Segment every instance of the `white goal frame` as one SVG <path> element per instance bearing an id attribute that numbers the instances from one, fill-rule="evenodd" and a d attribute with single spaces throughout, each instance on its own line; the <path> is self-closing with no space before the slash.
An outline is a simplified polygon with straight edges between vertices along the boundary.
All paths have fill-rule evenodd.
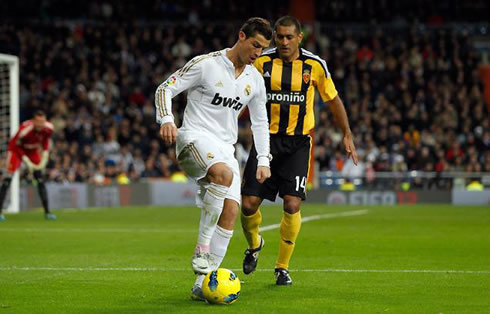
<path id="1" fill-rule="evenodd" d="M 19 58 L 16 56 L 4 54 L 0 54 L 0 63 L 8 64 L 9 70 L 9 86 L 10 106 L 9 110 L 10 118 L 10 137 L 14 136 L 18 129 L 19 125 Z M 19 202 L 19 196 L 20 192 L 19 185 L 19 171 L 16 171 L 12 179 L 10 186 L 10 204 L 6 211 L 9 213 L 17 213 L 20 211 Z"/>

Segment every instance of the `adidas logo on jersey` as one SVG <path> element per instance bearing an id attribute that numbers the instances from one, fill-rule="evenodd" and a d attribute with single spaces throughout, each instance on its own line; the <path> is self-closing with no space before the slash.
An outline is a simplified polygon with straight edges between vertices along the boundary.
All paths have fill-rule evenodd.
<path id="1" fill-rule="evenodd" d="M 265 72 L 263 75 L 263 77 L 271 77 L 271 76 L 269 72 Z"/>
<path id="2" fill-rule="evenodd" d="M 225 107 L 231 108 L 237 111 L 240 110 L 243 106 L 243 104 L 239 102 L 240 97 L 236 97 L 235 99 L 226 97 L 222 97 L 219 93 L 216 93 L 212 101 L 211 102 L 212 105 L 216 105 L 217 106 L 221 104 Z"/>
<path id="3" fill-rule="evenodd" d="M 220 81 L 219 81 L 214 85 L 217 87 L 223 87 L 223 83 Z"/>

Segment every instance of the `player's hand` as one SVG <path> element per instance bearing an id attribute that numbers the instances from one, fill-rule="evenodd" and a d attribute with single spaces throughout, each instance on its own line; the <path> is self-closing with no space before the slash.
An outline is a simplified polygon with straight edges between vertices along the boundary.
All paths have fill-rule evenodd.
<path id="1" fill-rule="evenodd" d="M 257 181 L 262 184 L 266 179 L 270 178 L 271 174 L 270 167 L 260 166 L 257 168 L 256 177 Z"/>
<path id="2" fill-rule="evenodd" d="M 34 166 L 34 169 L 37 170 L 43 171 L 46 168 L 47 162 L 40 162 L 40 164 Z"/>
<path id="3" fill-rule="evenodd" d="M 358 159 L 355 146 L 353 140 L 352 134 L 349 132 L 344 135 L 343 141 L 347 154 L 347 158 L 351 158 L 352 156 L 352 159 L 355 165 L 359 164 L 358 163 Z"/>
<path id="4" fill-rule="evenodd" d="M 34 171 L 36 167 L 29 158 L 25 155 L 23 155 L 22 158 L 23 161 L 27 167 L 29 173 L 33 173 L 33 171 Z"/>
<path id="5" fill-rule="evenodd" d="M 36 166 L 35 164 L 34 169 L 37 170 L 44 171 L 44 170 L 46 167 L 49 160 L 49 152 L 47 151 L 43 151 L 41 160 L 39 164 Z"/>
<path id="6" fill-rule="evenodd" d="M 177 128 L 173 122 L 167 122 L 160 127 L 160 131 L 159 134 L 160 136 L 167 145 L 171 145 L 176 142 L 177 134 Z"/>

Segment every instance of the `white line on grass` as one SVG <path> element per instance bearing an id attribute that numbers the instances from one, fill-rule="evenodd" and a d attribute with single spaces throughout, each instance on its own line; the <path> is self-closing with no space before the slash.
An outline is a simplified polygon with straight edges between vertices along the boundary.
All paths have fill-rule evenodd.
<path id="1" fill-rule="evenodd" d="M 170 268 L 148 267 L 24 267 L 12 266 L 10 267 L 0 267 L 0 271 L 51 271 L 84 272 L 120 271 L 149 272 L 190 272 L 190 269 L 186 268 Z M 419 269 L 292 269 L 291 272 L 296 272 L 341 273 L 417 273 L 440 274 L 467 274 L 490 275 L 490 271 L 480 270 L 441 270 Z M 273 272 L 273 269 L 257 269 L 257 272 Z M 242 269 L 232 269 L 232 271 L 238 272 Z"/>
<path id="2" fill-rule="evenodd" d="M 166 229 L 163 227 L 160 229 L 142 229 L 120 228 L 99 228 L 95 229 L 83 228 L 0 228 L 0 232 L 41 232 L 64 233 L 70 233 L 68 232 L 77 233 L 188 233 L 194 233 L 198 230 L 182 229 Z"/>
<path id="3" fill-rule="evenodd" d="M 0 232 L 12 232 L 39 233 L 43 232 L 52 233 L 193 233 L 197 232 L 197 229 L 166 229 L 162 227 L 161 229 L 146 229 L 116 228 L 43 228 L 4 228 L 0 228 Z M 355 216 L 367 214 L 369 210 L 357 210 L 355 211 L 350 211 L 308 216 L 302 218 L 302 223 L 306 222 L 316 220 L 340 217 Z M 266 231 L 280 228 L 280 224 L 272 224 L 260 228 L 260 231 Z"/>
<path id="4" fill-rule="evenodd" d="M 303 217 L 301 221 L 304 223 L 310 221 L 324 219 L 328 219 L 340 217 L 355 216 L 368 214 L 369 210 L 363 209 L 364 210 L 349 211 L 333 213 Z M 261 232 L 280 228 L 280 224 L 274 224 L 266 226 L 260 228 Z"/>

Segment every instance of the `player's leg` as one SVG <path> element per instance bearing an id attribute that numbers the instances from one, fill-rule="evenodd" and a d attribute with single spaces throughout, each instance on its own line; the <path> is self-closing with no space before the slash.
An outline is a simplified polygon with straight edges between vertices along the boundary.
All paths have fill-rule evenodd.
<path id="1" fill-rule="evenodd" d="M 36 170 L 32 173 L 37 182 L 38 191 L 43 207 L 46 219 L 51 220 L 56 220 L 56 216 L 50 213 L 49 207 L 48 196 L 46 186 L 44 180 L 43 172 L 40 170 Z M 32 163 L 36 165 L 40 163 L 42 158 L 40 152 L 37 150 L 25 153 Z"/>
<path id="2" fill-rule="evenodd" d="M 7 159 L 6 164 L 7 166 L 6 171 L 6 175 L 0 187 L 0 221 L 6 220 L 5 216 L 2 213 L 3 207 L 7 194 L 10 185 L 12 180 L 13 175 L 18 168 L 20 167 L 21 163 L 21 157 L 14 151 L 9 150 L 7 154 Z"/>
<path id="3" fill-rule="evenodd" d="M 264 198 L 274 201 L 278 190 L 275 181 L 273 166 L 274 157 L 271 166 L 272 176 L 261 185 L 256 179 L 257 161 L 257 154 L 254 146 L 252 148 L 244 171 L 243 180 L 242 196 L 241 223 L 243 232 L 248 243 L 248 247 L 245 251 L 245 256 L 243 262 L 243 270 L 245 274 L 251 274 L 256 268 L 260 251 L 264 245 L 264 240 L 259 233 L 259 228 L 262 221 L 262 216 L 259 208 Z"/>
<path id="4" fill-rule="evenodd" d="M 44 177 L 42 171 L 38 170 L 34 171 L 33 173 L 35 180 L 36 178 L 38 191 L 41 200 L 45 214 L 45 218 L 49 220 L 56 220 L 56 216 L 54 214 L 50 213 L 47 189 L 44 181 Z"/>
<path id="5" fill-rule="evenodd" d="M 194 272 L 205 274 L 212 270 L 211 260 L 209 254 L 209 246 L 216 227 L 217 222 L 223 209 L 224 201 L 233 179 L 233 172 L 225 163 L 226 157 L 223 151 L 223 144 L 214 139 L 197 134 L 193 134 L 181 132 L 177 140 L 178 161 L 183 170 L 197 181 L 200 187 L 200 190 L 196 199 L 197 204 L 201 209 L 201 215 L 198 239 L 191 262 Z"/>
<path id="6" fill-rule="evenodd" d="M 226 199 L 225 202 L 224 208 L 217 225 L 212 239 L 210 245 L 210 251 L 217 269 L 220 266 L 226 254 L 229 243 L 233 235 L 233 230 L 236 219 L 239 209 L 239 204 L 234 200 Z"/>
<path id="7" fill-rule="evenodd" d="M 214 268 L 213 270 L 219 268 L 226 254 L 229 243 L 233 235 L 233 230 L 236 219 L 238 215 L 240 199 L 240 186 L 241 188 L 240 172 L 238 162 L 231 154 L 226 161 L 226 164 L 233 173 L 232 183 L 225 198 L 223 210 L 220 216 L 210 243 L 210 248 L 209 252 Z M 191 291 L 191 299 L 200 301 L 204 300 L 202 293 L 202 285 L 205 275 L 201 274 L 197 276 L 197 277 Z"/>
<path id="8" fill-rule="evenodd" d="M 229 168 L 225 163 L 219 162 L 210 167 L 206 176 L 206 183 L 201 183 L 202 188 L 200 192 L 203 192 L 201 208 L 201 215 L 198 238 L 192 262 L 193 269 L 197 273 L 201 273 L 205 274 L 212 270 L 214 266 L 210 264 L 209 256 L 211 240 L 215 231 L 217 223 L 223 209 L 225 198 L 233 179 L 233 174 Z"/>
<path id="9" fill-rule="evenodd" d="M 280 245 L 279 252 L 275 267 L 276 284 L 281 285 L 291 285 L 292 281 L 289 272 L 289 264 L 301 226 L 301 216 L 300 209 L 301 201 L 306 199 L 306 191 L 305 191 L 309 166 L 311 141 L 310 137 L 296 138 L 284 139 L 290 142 L 286 145 L 293 148 L 284 158 L 283 163 L 276 170 L 281 173 L 281 182 L 279 190 L 279 194 L 283 199 L 283 216 L 280 225 Z"/>
<path id="10" fill-rule="evenodd" d="M 263 189 L 262 184 L 259 183 L 256 178 L 257 164 L 257 153 L 255 148 L 253 145 L 244 170 L 243 179 L 242 198 L 241 221 L 243 232 L 247 240 L 249 249 L 258 249 L 261 243 L 261 238 L 259 234 L 259 227 L 262 221 L 262 216 L 259 208 L 263 200 Z M 276 190 L 275 193 L 271 192 L 275 196 L 277 192 Z"/>
<path id="11" fill-rule="evenodd" d="M 301 217 L 300 210 L 301 198 L 296 196 L 288 195 L 284 195 L 283 216 L 280 225 L 280 245 L 279 252 L 275 267 L 276 284 L 281 285 L 288 285 L 293 284 L 288 270 L 289 268 L 289 263 L 292 256 L 301 225 Z"/>
<path id="12" fill-rule="evenodd" d="M 260 206 L 263 200 L 261 197 L 253 195 L 243 195 L 242 199 L 241 220 L 242 228 L 246 239 L 251 250 L 260 246 L 261 240 L 259 233 L 259 227 L 262 221 L 262 215 L 260 210 Z"/>
<path id="13" fill-rule="evenodd" d="M 225 199 L 224 207 L 210 243 L 210 254 L 213 260 L 215 269 L 219 268 L 226 254 L 229 243 L 233 235 L 233 229 L 239 209 L 239 204 L 235 200 Z M 202 283 L 205 277 L 205 274 L 199 274 L 196 279 L 194 285 L 191 290 L 191 298 L 194 300 L 204 300 L 202 293 Z"/>
<path id="14" fill-rule="evenodd" d="M 263 200 L 263 199 L 257 196 L 249 195 L 244 195 L 242 198 L 242 206 L 241 219 L 242 229 L 248 243 L 248 247 L 243 254 L 245 254 L 243 262 L 243 271 L 245 274 L 249 274 L 256 270 L 259 254 L 265 243 L 265 241 L 259 233 L 259 228 L 262 221 L 262 216 L 259 207 Z"/>
<path id="15" fill-rule="evenodd" d="M 234 175 L 224 203 L 224 207 L 219 219 L 210 244 L 210 252 L 215 264 L 216 268 L 219 268 L 226 254 L 229 243 L 233 235 L 233 231 L 235 223 L 239 210 L 241 198 L 241 182 L 239 165 L 237 161 L 231 153 L 228 157 L 227 164 Z"/>
<path id="16" fill-rule="evenodd" d="M 0 221 L 2 221 L 6 220 L 5 216 L 2 214 L 3 204 L 5 200 L 7 193 L 9 187 L 12 179 L 10 175 L 8 174 L 7 173 L 7 177 L 5 177 L 0 188 Z"/>

